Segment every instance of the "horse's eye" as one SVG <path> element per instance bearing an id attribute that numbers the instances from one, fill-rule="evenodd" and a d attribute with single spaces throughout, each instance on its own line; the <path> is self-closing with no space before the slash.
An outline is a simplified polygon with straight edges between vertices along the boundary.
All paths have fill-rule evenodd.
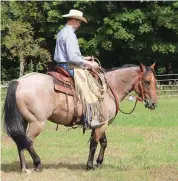
<path id="1" fill-rule="evenodd" d="M 149 86 L 150 82 L 149 81 L 145 81 L 145 85 L 148 86 Z"/>

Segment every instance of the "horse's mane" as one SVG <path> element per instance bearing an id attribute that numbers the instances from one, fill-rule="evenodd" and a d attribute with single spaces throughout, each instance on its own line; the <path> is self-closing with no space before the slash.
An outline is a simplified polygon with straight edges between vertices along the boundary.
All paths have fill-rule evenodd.
<path id="1" fill-rule="evenodd" d="M 124 64 L 123 66 L 119 67 L 114 67 L 110 69 L 107 69 L 106 72 L 108 72 L 120 69 L 128 68 L 135 67 L 140 67 L 138 65 L 132 64 Z M 149 73 L 150 70 L 154 75 L 155 76 L 156 75 L 155 72 L 156 71 L 154 71 L 148 66 L 146 66 L 146 74 L 145 75 L 147 75 L 147 73 Z"/>
<path id="2" fill-rule="evenodd" d="M 110 69 L 107 69 L 106 72 L 112 71 L 120 69 L 128 68 L 133 67 L 138 67 L 138 65 L 132 64 L 124 64 L 123 66 L 119 67 L 114 67 Z"/>

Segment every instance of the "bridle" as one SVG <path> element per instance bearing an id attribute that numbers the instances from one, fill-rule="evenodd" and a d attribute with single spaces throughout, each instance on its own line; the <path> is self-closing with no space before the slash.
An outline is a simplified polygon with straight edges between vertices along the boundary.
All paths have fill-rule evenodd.
<path id="1" fill-rule="evenodd" d="M 144 75 L 143 72 L 139 72 L 141 73 L 138 75 L 139 76 L 135 78 L 133 85 L 133 89 L 134 91 L 134 86 L 135 86 L 137 81 L 139 81 L 139 87 L 141 94 L 135 98 L 139 101 L 142 102 L 144 102 L 146 100 L 145 97 L 144 93 L 144 89 L 142 81 L 143 75 Z"/>

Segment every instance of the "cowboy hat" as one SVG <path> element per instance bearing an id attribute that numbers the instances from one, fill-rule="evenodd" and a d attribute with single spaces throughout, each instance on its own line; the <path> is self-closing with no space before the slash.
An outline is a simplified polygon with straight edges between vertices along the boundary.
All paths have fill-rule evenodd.
<path id="1" fill-rule="evenodd" d="M 87 23 L 87 20 L 83 17 L 83 13 L 81 11 L 72 9 L 72 10 L 69 11 L 69 14 L 62 15 L 62 17 L 71 18 L 80 20 L 86 23 Z"/>

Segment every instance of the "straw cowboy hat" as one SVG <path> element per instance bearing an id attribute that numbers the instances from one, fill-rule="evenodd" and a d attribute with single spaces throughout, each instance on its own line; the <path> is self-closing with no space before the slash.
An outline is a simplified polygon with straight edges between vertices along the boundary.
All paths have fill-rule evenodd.
<path id="1" fill-rule="evenodd" d="M 69 11 L 69 14 L 62 15 L 62 17 L 71 18 L 77 19 L 82 21 L 86 23 L 87 23 L 87 21 L 83 16 L 83 12 L 80 12 L 82 11 L 72 9 L 72 10 Z"/>

